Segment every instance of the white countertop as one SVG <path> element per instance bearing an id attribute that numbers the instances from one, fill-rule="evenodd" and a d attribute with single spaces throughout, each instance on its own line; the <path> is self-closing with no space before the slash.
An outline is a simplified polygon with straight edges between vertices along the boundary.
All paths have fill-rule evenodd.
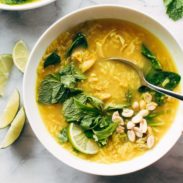
<path id="1" fill-rule="evenodd" d="M 109 177 L 104 177 L 85 174 L 71 168 L 55 159 L 38 141 L 27 122 L 21 138 L 13 145 L 11 147 L 4 150 L 0 150 L 0 183 L 63 183 L 105 183 L 120 182 L 131 183 L 135 182 L 146 183 L 183 183 L 183 135 L 177 143 L 167 155 L 160 160 L 149 167 L 140 171 L 125 176 Z M 106 3 L 123 5 L 135 8 L 154 16 L 159 21 L 169 28 L 183 48 L 183 19 L 179 21 L 175 22 L 169 19 L 165 13 L 165 9 L 163 5 L 163 0 L 84 0 L 57 0 L 57 2 L 42 8 L 21 12 L 16 12 L 0 11 L 0 53 L 11 53 L 13 45 L 17 40 L 22 39 L 26 41 L 31 49 L 41 34 L 56 20 L 68 13 L 79 8 L 99 4 Z M 3 99 L 0 99 L 0 111 L 2 110 L 6 100 L 14 88 L 19 88 L 21 92 L 23 76 L 15 67 L 11 75 L 11 80 L 8 85 L 6 90 L 6 94 Z M 0 130 L 0 140 L 2 139 L 6 131 L 7 130 Z"/>

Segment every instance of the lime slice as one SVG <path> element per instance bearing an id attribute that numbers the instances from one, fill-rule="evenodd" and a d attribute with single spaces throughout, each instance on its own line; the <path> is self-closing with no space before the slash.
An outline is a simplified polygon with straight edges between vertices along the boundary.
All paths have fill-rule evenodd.
<path id="1" fill-rule="evenodd" d="M 18 90 L 15 90 L 12 95 L 11 95 L 7 104 L 3 112 L 0 116 L 0 128 L 4 128 L 8 126 L 13 120 L 18 110 L 20 102 L 20 98 Z"/>
<path id="2" fill-rule="evenodd" d="M 13 49 L 13 60 L 15 65 L 20 71 L 24 72 L 27 61 L 29 56 L 29 52 L 27 47 L 25 43 L 21 40 L 19 41 L 18 41 L 15 45 Z"/>
<path id="3" fill-rule="evenodd" d="M 74 148 L 79 151 L 86 154 L 95 154 L 99 151 L 99 147 L 98 146 L 95 142 L 94 140 L 87 138 L 85 134 L 84 133 L 81 128 L 73 123 L 72 122 L 69 126 L 68 133 L 69 139 Z"/>
<path id="4" fill-rule="evenodd" d="M 24 108 L 22 107 L 17 114 L 12 123 L 3 141 L 0 146 L 0 148 L 5 148 L 7 147 L 17 140 L 18 136 L 19 137 L 25 123 L 25 118 L 26 120 Z"/>
<path id="5" fill-rule="evenodd" d="M 0 95 L 3 96 L 4 94 L 4 90 L 9 77 L 9 74 L 12 68 L 13 64 L 12 56 L 8 54 L 1 54 L 0 57 Z"/>

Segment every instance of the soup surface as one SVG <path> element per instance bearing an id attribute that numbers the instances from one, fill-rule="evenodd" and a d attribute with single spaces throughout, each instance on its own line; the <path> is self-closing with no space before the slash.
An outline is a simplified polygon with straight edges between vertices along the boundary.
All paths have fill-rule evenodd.
<path id="1" fill-rule="evenodd" d="M 115 61 L 110 61 L 101 59 L 105 57 L 120 57 L 127 58 L 131 60 L 144 70 L 145 74 L 151 73 L 153 66 L 157 72 L 168 71 L 176 74 L 176 68 L 171 56 L 164 45 L 156 37 L 146 30 L 134 24 L 124 21 L 107 19 L 101 20 L 89 21 L 60 34 L 58 38 L 51 43 L 44 54 L 37 70 L 37 79 L 36 96 L 38 100 L 38 107 L 44 123 L 50 134 L 54 137 L 56 141 L 69 151 L 78 156 L 85 159 L 102 163 L 113 163 L 131 159 L 144 153 L 155 146 L 160 140 L 170 126 L 174 119 L 178 103 L 176 100 L 156 93 L 150 90 L 141 88 L 139 77 L 134 70 L 127 66 Z M 108 133 L 106 139 L 100 139 L 96 132 L 98 130 L 91 126 L 85 130 L 84 125 L 79 126 L 86 132 L 91 132 L 92 137 L 85 133 L 88 138 L 93 138 L 98 147 L 97 153 L 89 154 L 80 152 L 73 147 L 72 140 L 68 141 L 67 137 L 63 141 L 63 136 L 71 132 L 63 133 L 62 129 L 66 127 L 70 124 L 64 114 L 63 101 L 59 102 L 40 102 L 39 97 L 42 83 L 46 76 L 58 72 L 72 62 L 87 78 L 77 83 L 77 88 L 79 88 L 87 94 L 101 100 L 104 106 L 111 106 L 116 109 L 111 109 L 107 115 L 111 117 L 113 123 L 117 123 L 110 135 Z M 78 32 L 83 33 L 87 41 L 87 45 L 81 46 L 75 45 L 68 54 L 68 49 L 73 43 L 75 36 Z M 56 64 L 50 64 L 44 65 L 47 59 L 52 53 L 56 53 L 58 57 L 62 60 Z M 161 86 L 167 87 L 171 79 L 166 77 L 162 81 Z M 145 55 L 141 49 L 149 48 L 150 53 Z M 141 119 L 137 119 L 140 115 L 138 114 L 143 112 L 148 114 L 142 114 Z M 156 68 L 158 64 L 161 65 L 161 69 Z M 87 127 L 89 121 L 85 120 Z M 177 88 L 176 85 L 169 89 Z M 100 130 L 106 128 L 102 126 Z M 124 106 L 119 108 L 115 106 Z"/>

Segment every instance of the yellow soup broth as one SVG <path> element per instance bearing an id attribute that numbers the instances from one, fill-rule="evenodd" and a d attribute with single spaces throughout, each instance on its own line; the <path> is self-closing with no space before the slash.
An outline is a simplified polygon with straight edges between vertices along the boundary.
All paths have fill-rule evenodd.
<path id="1" fill-rule="evenodd" d="M 105 20 L 101 20 L 89 21 L 60 34 L 60 36 L 49 45 L 39 65 L 37 72 L 37 85 L 36 94 L 41 81 L 49 74 L 57 72 L 63 68 L 70 61 L 64 57 L 67 49 L 71 44 L 74 36 L 77 32 L 82 32 L 86 35 L 89 47 L 81 50 L 82 54 L 81 57 L 74 61 L 76 65 L 82 69 L 84 60 L 94 59 L 95 63 L 90 69 L 85 72 L 87 79 L 79 83 L 78 86 L 91 95 L 99 98 L 106 104 L 121 104 L 125 102 L 125 95 L 128 90 L 133 91 L 133 101 L 140 101 L 140 96 L 138 89 L 140 86 L 140 80 L 134 70 L 120 63 L 113 61 L 102 60 L 103 57 L 120 57 L 127 58 L 133 61 L 142 68 L 146 72 L 150 70 L 151 66 L 149 62 L 141 53 L 141 46 L 143 42 L 156 55 L 164 70 L 169 71 L 176 72 L 176 68 L 171 56 L 164 45 L 156 37 L 146 30 L 134 24 L 124 21 L 107 19 Z M 57 137 L 60 130 L 68 124 L 63 117 L 62 104 L 46 105 L 38 103 L 39 111 L 45 125 L 49 132 L 55 139 L 59 143 L 65 148 L 74 154 L 82 158 L 93 161 L 103 163 L 111 163 L 129 160 L 146 152 L 149 149 L 143 148 L 143 144 L 124 141 L 119 134 L 114 133 L 105 147 L 100 148 L 99 152 L 95 155 L 85 155 L 74 150 L 70 143 L 61 144 Z M 178 103 L 175 99 L 170 99 L 163 105 L 158 107 L 156 111 L 162 113 L 155 119 L 164 122 L 162 126 L 152 128 L 155 138 L 156 145 L 170 126 L 174 119 Z M 43 63 L 46 57 L 56 50 L 62 59 L 60 64 L 54 66 L 50 66 L 45 69 L 43 67 Z"/>

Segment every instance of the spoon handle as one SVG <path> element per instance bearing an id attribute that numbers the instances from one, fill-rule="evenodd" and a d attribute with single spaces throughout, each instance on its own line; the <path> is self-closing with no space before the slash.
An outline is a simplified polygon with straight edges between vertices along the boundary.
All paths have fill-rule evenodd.
<path id="1" fill-rule="evenodd" d="M 163 88 L 158 86 L 156 86 L 148 82 L 147 85 L 148 87 L 154 90 L 156 90 L 156 91 L 170 96 L 183 101 L 183 95 L 179 94 L 169 90 Z"/>

